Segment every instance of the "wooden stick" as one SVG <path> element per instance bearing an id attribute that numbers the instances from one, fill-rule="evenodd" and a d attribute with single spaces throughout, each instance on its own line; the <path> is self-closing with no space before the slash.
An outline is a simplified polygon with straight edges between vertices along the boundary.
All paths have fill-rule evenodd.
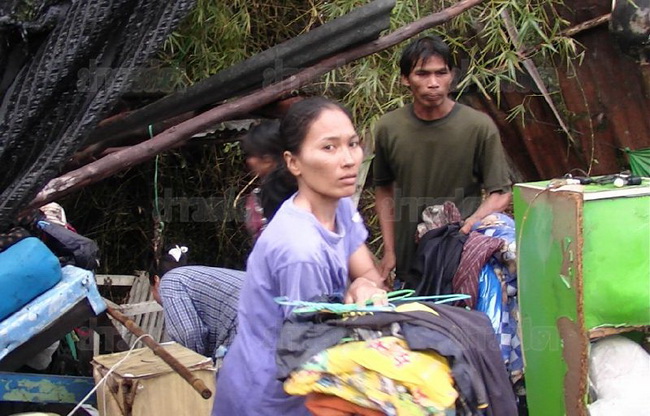
<path id="1" fill-rule="evenodd" d="M 186 381 L 205 399 L 209 399 L 212 395 L 212 393 L 202 380 L 191 373 L 189 369 L 182 364 L 158 343 L 149 336 L 145 336 L 140 340 L 145 344 L 158 356 Z M 115 309 L 108 307 L 107 310 L 108 314 L 125 326 L 130 332 L 140 337 L 146 333 L 130 319 Z"/>
<path id="2" fill-rule="evenodd" d="M 590 29 L 604 23 L 608 22 L 611 18 L 611 12 L 602 16 L 592 19 L 586 21 L 569 28 L 562 32 L 562 35 L 571 37 L 582 31 Z"/>

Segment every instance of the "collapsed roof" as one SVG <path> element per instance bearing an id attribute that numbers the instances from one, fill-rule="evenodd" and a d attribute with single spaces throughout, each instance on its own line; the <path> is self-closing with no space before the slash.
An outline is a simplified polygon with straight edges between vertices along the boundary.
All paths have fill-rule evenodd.
<path id="1" fill-rule="evenodd" d="M 24 5 L 18 1 L 6 6 L 0 6 L 0 34 L 5 38 L 4 49 L 0 49 L 0 64 L 2 101 L 0 105 L 0 164 L 5 172 L 0 179 L 0 231 L 6 229 L 20 212 L 48 182 L 59 174 L 63 166 L 77 150 L 92 143 L 117 137 L 134 129 L 210 105 L 288 77 L 297 71 L 347 48 L 371 41 L 389 27 L 390 12 L 396 0 L 376 0 L 342 17 L 248 59 L 184 90 L 167 96 L 112 123 L 98 124 L 110 111 L 137 73 L 156 52 L 179 21 L 194 6 L 191 0 L 145 0 L 131 1 L 89 0 L 84 2 L 62 1 L 55 3 L 43 1 L 33 7 L 37 18 L 29 21 L 19 19 Z"/>

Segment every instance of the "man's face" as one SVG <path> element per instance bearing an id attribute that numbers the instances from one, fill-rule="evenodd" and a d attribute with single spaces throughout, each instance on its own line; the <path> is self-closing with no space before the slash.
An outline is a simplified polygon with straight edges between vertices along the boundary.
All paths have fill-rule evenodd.
<path id="1" fill-rule="evenodd" d="M 447 104 L 448 96 L 453 78 L 453 73 L 441 57 L 435 55 L 430 57 L 425 61 L 419 60 L 408 76 L 402 76 L 402 84 L 409 88 L 413 94 L 415 110 L 428 111 L 435 111 Z"/>

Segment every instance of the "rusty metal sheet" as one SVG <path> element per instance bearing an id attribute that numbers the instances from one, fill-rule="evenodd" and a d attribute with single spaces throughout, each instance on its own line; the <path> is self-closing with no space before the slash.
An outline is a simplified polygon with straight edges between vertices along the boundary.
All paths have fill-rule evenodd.
<path id="1" fill-rule="evenodd" d="M 505 121 L 505 116 L 510 108 L 522 103 L 526 91 L 503 92 L 500 109 L 495 103 L 477 95 L 465 98 L 474 106 L 488 113 L 496 120 L 501 132 L 504 145 L 520 176 L 525 181 L 530 181 L 560 176 L 573 170 L 580 169 L 593 175 L 614 173 L 624 168 L 628 163 L 621 149 L 628 147 L 634 150 L 650 147 L 650 76 L 650 65 L 642 65 L 623 53 L 608 29 L 607 23 L 577 34 L 575 38 L 585 49 L 585 56 L 582 64 L 575 62 L 575 74 L 567 72 L 565 67 L 558 65 L 558 84 L 569 116 L 565 118 L 571 129 L 576 143 L 571 145 L 542 97 L 530 97 L 525 101 L 530 113 L 524 124 Z M 599 0 L 567 0 L 563 16 L 574 25 L 610 13 L 611 2 Z M 540 68 L 547 71 L 551 68 Z"/>

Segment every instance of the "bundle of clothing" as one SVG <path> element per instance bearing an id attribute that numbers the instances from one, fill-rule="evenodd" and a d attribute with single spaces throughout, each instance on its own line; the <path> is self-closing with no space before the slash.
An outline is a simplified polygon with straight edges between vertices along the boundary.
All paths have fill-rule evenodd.
<path id="1" fill-rule="evenodd" d="M 491 214 L 475 224 L 469 234 L 460 233 L 461 223 L 461 213 L 451 201 L 443 204 L 427 207 L 422 214 L 423 222 L 418 225 L 416 238 L 418 245 L 417 253 L 411 272 L 420 283 L 416 290 L 416 296 L 455 294 L 467 294 L 470 298 L 459 302 L 456 306 L 465 306 L 485 313 L 489 318 L 500 345 L 502 357 L 514 385 L 522 378 L 523 364 L 520 338 L 518 334 L 519 317 L 517 295 L 516 254 L 516 241 L 514 220 L 506 214 L 500 213 Z"/>
<path id="2" fill-rule="evenodd" d="M 516 401 L 491 325 L 485 314 L 463 308 L 426 302 L 406 302 L 386 311 L 347 313 L 343 315 L 321 312 L 302 315 L 294 314 L 284 323 L 277 349 L 276 359 L 280 380 L 284 380 L 284 389 L 288 394 L 306 396 L 306 405 L 314 415 L 460 415 L 517 415 Z"/>

